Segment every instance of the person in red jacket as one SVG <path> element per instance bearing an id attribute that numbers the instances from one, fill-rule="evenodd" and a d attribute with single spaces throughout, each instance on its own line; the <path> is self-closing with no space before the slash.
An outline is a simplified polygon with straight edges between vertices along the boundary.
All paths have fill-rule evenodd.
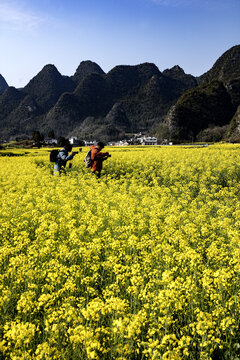
<path id="1" fill-rule="evenodd" d="M 91 169 L 92 174 L 94 174 L 99 178 L 101 174 L 102 166 L 103 161 L 107 159 L 107 158 L 111 156 L 108 152 L 103 153 L 103 152 L 100 151 L 104 148 L 104 144 L 102 142 L 98 142 L 96 146 L 91 146 L 91 158 L 92 162 Z"/>

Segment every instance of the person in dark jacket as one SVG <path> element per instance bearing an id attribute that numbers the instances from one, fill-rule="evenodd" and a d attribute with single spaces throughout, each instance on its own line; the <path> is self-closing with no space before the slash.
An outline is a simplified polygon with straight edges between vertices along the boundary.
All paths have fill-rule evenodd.
<path id="1" fill-rule="evenodd" d="M 67 162 L 67 161 L 72 160 L 76 153 L 72 152 L 72 145 L 68 142 L 66 142 L 64 146 L 59 152 L 57 156 L 57 159 L 54 165 L 54 175 L 61 175 L 61 173 L 66 173 L 65 169 Z M 70 155 L 69 153 L 70 151 Z"/>

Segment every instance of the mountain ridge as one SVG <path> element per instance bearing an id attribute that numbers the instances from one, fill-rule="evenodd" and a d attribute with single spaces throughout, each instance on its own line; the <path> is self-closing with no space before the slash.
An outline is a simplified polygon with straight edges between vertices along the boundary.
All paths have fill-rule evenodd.
<path id="1" fill-rule="evenodd" d="M 159 138 L 168 137 L 174 142 L 191 141 L 200 140 L 204 141 L 203 130 L 208 129 L 208 138 L 211 142 L 211 136 L 209 136 L 212 132 L 212 140 L 215 137 L 217 128 L 222 127 L 220 140 L 226 140 L 230 139 L 228 126 L 233 127 L 232 119 L 237 110 L 237 108 L 240 103 L 240 45 L 236 45 L 224 53 L 214 64 L 211 69 L 197 79 L 199 85 L 183 94 L 179 98 L 172 108 L 171 107 L 162 124 L 160 124 L 157 130 Z M 234 140 L 238 139 L 235 133 Z"/>
<path id="2" fill-rule="evenodd" d="M 4 77 L 0 74 L 0 94 L 4 92 L 8 87 L 8 85 Z"/>
<path id="3" fill-rule="evenodd" d="M 10 138 L 23 134 L 30 137 L 33 131 L 39 130 L 46 136 L 49 131 L 54 130 L 56 136 L 68 136 L 72 135 L 92 139 L 97 138 L 106 141 L 123 137 L 128 133 L 140 131 L 157 136 L 161 141 L 165 136 L 178 142 L 184 140 L 197 139 L 199 133 L 210 125 L 221 126 L 229 125 L 240 103 L 240 46 L 236 45 L 221 56 L 209 71 L 197 78 L 185 72 L 178 64 L 161 72 L 154 63 L 144 63 L 136 65 L 118 65 L 105 74 L 99 65 L 89 60 L 81 62 L 72 76 L 65 76 L 59 73 L 58 69 L 52 64 L 45 65 L 39 73 L 23 88 L 18 90 L 12 87 L 7 87 L 0 95 L 0 137 Z"/>

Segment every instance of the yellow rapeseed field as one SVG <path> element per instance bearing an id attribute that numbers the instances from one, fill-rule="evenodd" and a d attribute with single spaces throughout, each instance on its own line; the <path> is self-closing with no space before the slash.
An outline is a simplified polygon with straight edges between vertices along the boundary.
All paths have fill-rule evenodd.
<path id="1" fill-rule="evenodd" d="M 1 309 L 0 336 L 0 359 L 33 360 L 141 360 L 146 359 L 179 360 L 184 359 L 199 360 L 240 359 L 240 205 L 240 145 L 229 145 L 202 147 L 134 147 L 108 148 L 113 156 L 105 162 L 103 174 L 100 180 L 90 175 L 83 163 L 87 148 L 74 157 L 72 169 L 60 177 L 52 175 L 52 165 L 49 161 L 49 149 L 11 150 L 16 156 L 0 156 L 1 201 L 0 210 L 0 305 Z"/>

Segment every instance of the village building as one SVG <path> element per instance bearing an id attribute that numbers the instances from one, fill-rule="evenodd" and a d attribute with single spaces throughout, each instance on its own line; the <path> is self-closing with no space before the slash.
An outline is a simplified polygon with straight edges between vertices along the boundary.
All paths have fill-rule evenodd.
<path id="1" fill-rule="evenodd" d="M 145 136 L 143 136 L 137 139 L 141 145 L 157 145 L 157 138 L 155 137 Z"/>
<path id="2" fill-rule="evenodd" d="M 44 141 L 45 144 L 48 145 L 53 145 L 57 144 L 57 139 L 47 138 L 45 138 Z"/>
<path id="3" fill-rule="evenodd" d="M 69 141 L 72 146 L 78 146 L 79 144 L 79 139 L 76 137 L 71 137 L 70 136 Z"/>

